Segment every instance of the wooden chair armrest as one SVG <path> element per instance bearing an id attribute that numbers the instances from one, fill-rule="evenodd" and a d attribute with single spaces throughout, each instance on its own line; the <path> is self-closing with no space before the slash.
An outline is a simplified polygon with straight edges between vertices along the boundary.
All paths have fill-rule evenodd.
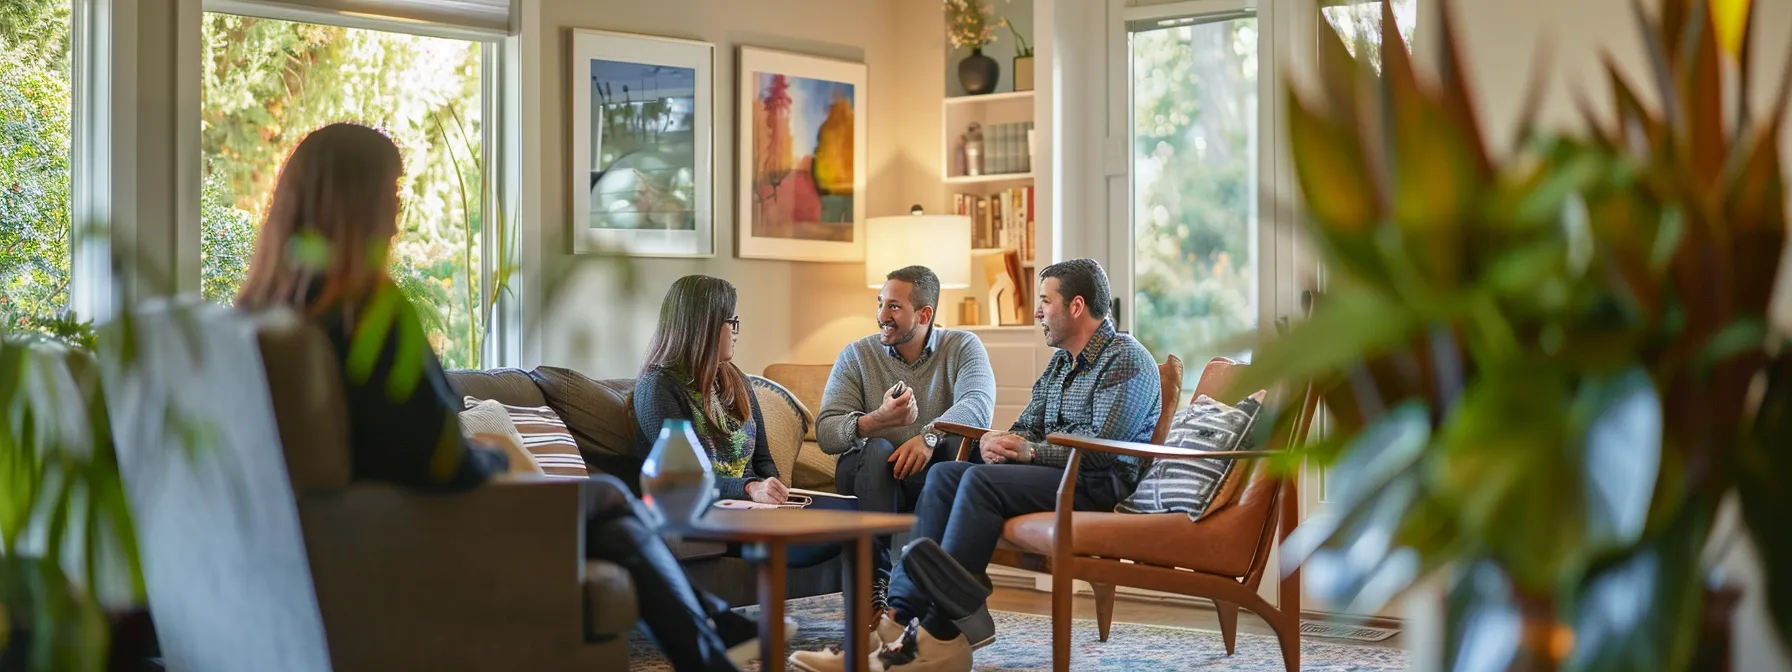
<path id="1" fill-rule="evenodd" d="M 1063 434 L 1052 434 L 1047 437 L 1049 444 L 1083 450 L 1153 459 L 1164 458 L 1203 458 L 1236 460 L 1275 457 L 1277 451 L 1229 451 L 1217 452 L 1168 447 L 1151 444 L 1086 437 Z"/>
<path id="2" fill-rule="evenodd" d="M 960 444 L 956 457 L 956 461 L 966 461 L 970 459 L 973 443 L 995 430 L 946 421 L 937 421 L 933 423 L 935 429 L 954 435 L 960 436 L 964 439 Z"/>
<path id="3" fill-rule="evenodd" d="M 943 421 L 937 421 L 933 423 L 935 429 L 971 440 L 980 440 L 984 435 L 996 430 L 953 422 Z"/>

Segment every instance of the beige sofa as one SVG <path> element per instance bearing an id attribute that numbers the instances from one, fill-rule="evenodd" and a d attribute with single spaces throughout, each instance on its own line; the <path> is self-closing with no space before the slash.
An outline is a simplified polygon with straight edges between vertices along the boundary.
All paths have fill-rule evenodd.
<path id="1" fill-rule="evenodd" d="M 837 457 L 821 452 L 815 437 L 815 419 L 821 408 L 822 396 L 832 365 L 795 364 L 781 363 L 768 366 L 764 372 L 764 378 L 779 384 L 793 395 L 800 404 L 807 420 L 802 449 L 797 456 L 797 465 L 793 477 L 793 487 L 831 492 L 835 491 L 835 470 Z"/>

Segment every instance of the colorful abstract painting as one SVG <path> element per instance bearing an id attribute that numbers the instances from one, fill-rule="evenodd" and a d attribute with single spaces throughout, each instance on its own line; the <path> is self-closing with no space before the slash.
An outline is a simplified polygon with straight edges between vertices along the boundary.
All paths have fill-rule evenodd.
<path id="1" fill-rule="evenodd" d="M 863 259 L 863 145 L 864 65 L 743 48 L 741 67 L 741 220 L 739 240 L 741 257 L 829 261 L 855 261 Z"/>

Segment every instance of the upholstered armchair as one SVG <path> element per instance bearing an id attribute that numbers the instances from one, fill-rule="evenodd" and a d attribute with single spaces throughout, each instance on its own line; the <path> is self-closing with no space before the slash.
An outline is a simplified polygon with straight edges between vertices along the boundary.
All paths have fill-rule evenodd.
<path id="1" fill-rule="evenodd" d="M 1262 616 L 1278 637 L 1287 670 L 1299 670 L 1299 572 L 1281 579 L 1276 606 L 1258 595 L 1272 543 L 1281 543 L 1298 522 L 1297 479 L 1280 479 L 1263 459 L 1277 454 L 1275 450 L 1208 452 L 1162 447 L 1179 394 L 1180 366 L 1174 388 L 1165 372 L 1166 408 L 1151 445 L 1054 434 L 1047 441 L 1072 449 L 1057 493 L 1057 509 L 1008 519 L 992 563 L 1052 574 L 1053 666 L 1056 672 L 1069 670 L 1073 580 L 1089 581 L 1096 595 L 1099 638 L 1106 642 L 1112 619 L 1117 585 L 1209 598 L 1215 602 L 1227 654 L 1234 653 L 1239 607 Z M 1195 523 L 1185 513 L 1135 514 L 1072 511 L 1081 456 L 1092 451 L 1145 459 L 1182 458 L 1248 460 L 1244 483 L 1229 500 L 1213 502 L 1210 514 Z M 1217 395 L 1245 365 L 1219 357 L 1206 364 L 1195 394 Z M 1299 414 L 1286 434 L 1273 438 L 1270 447 L 1291 446 L 1306 435 L 1318 398 L 1310 387 L 1296 392 L 1304 394 Z M 958 425 L 940 427 L 975 440 L 989 430 Z"/>
<path id="2" fill-rule="evenodd" d="M 336 360 L 324 335 L 288 311 L 252 316 L 217 306 L 188 306 L 142 312 L 137 326 L 138 367 L 110 372 L 107 380 L 123 475 L 137 529 L 150 608 L 169 668 L 186 670 L 623 669 L 628 661 L 626 638 L 637 621 L 632 583 L 620 566 L 583 560 L 582 481 L 498 481 L 461 494 L 433 494 L 351 480 L 346 412 Z M 170 449 L 193 436 L 204 437 L 191 452 Z"/>

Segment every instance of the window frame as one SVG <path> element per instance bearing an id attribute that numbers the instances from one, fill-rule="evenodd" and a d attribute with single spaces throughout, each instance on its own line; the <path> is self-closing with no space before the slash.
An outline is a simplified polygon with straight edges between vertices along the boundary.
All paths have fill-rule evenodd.
<path id="1" fill-rule="evenodd" d="M 202 30 L 204 14 L 217 13 L 480 43 L 482 169 L 485 173 L 481 212 L 480 255 L 481 309 L 491 318 L 486 322 L 480 366 L 485 369 L 521 366 L 524 354 L 519 335 L 523 332 L 521 242 L 516 179 L 522 164 L 516 141 L 519 116 L 512 98 L 521 72 L 511 64 L 519 47 L 515 34 L 488 29 L 394 18 L 255 0 L 178 0 L 196 6 L 191 17 L 182 17 L 182 51 L 191 58 L 182 60 L 180 79 L 184 89 L 190 88 L 190 109 L 182 110 L 182 118 L 198 120 L 202 104 L 201 77 Z M 179 224 L 182 264 L 179 291 L 192 294 L 200 291 L 201 247 L 198 199 L 202 172 L 197 123 L 193 127 L 189 165 L 183 165 L 182 199 L 191 199 L 191 208 L 184 211 Z M 494 296 L 497 270 L 504 267 L 495 257 L 498 237 L 509 235 L 507 264 L 511 271 L 511 290 L 506 296 Z M 500 221 L 499 212 L 511 213 L 507 221 Z M 75 0 L 105 3 L 112 0 Z"/>

